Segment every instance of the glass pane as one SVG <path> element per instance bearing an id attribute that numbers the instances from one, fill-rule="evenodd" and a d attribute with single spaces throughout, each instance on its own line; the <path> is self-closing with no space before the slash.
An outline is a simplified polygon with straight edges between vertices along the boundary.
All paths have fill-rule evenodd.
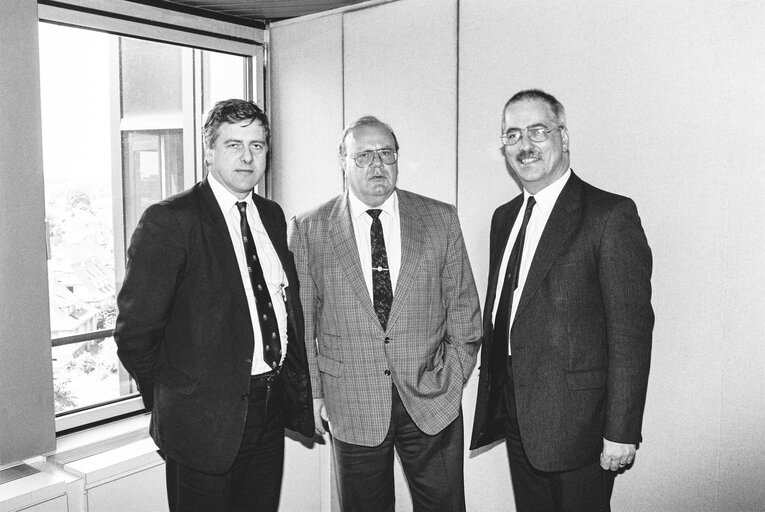
<path id="1" fill-rule="evenodd" d="M 53 371 L 56 414 L 65 413 L 136 395 L 135 385 L 117 359 L 112 333 L 116 317 L 116 293 L 124 272 L 126 248 L 138 220 L 147 206 L 185 189 L 194 181 L 196 160 L 202 156 L 199 144 L 200 122 L 194 109 L 211 97 L 214 101 L 231 97 L 245 98 L 249 58 L 115 36 L 90 30 L 40 22 L 40 50 L 44 170 L 46 209 L 49 243 L 49 277 Z"/>
<path id="2" fill-rule="evenodd" d="M 149 205 L 183 190 L 183 151 L 182 130 L 140 131 L 123 132 L 123 189 L 125 208 L 125 224 L 129 234 L 134 229 L 142 213 Z"/>
<path id="3" fill-rule="evenodd" d="M 114 242 L 114 217 L 111 142 L 111 108 L 112 94 L 109 71 L 111 62 L 109 35 L 43 23 L 40 28 L 41 91 L 46 217 L 49 239 L 49 258 L 48 265 L 52 339 L 85 334 L 98 330 L 113 328 L 116 316 L 116 296 Z M 98 339 L 53 348 L 54 387 L 56 413 L 119 397 L 119 367 L 113 343 Z"/>
<path id="4" fill-rule="evenodd" d="M 207 51 L 202 51 L 203 85 L 203 104 L 202 111 L 206 114 L 218 101 L 235 98 L 245 99 L 246 90 L 245 85 L 245 71 L 246 59 L 240 56 L 218 53 Z"/>
<path id="5" fill-rule="evenodd" d="M 59 413 L 89 405 L 110 401 L 121 396 L 121 374 L 125 372 L 120 367 L 116 353 L 116 347 L 112 338 L 108 337 L 52 348 L 52 356 L 54 379 L 54 394 L 55 412 Z"/>
<path id="6" fill-rule="evenodd" d="M 182 112 L 182 90 L 181 85 L 182 73 L 181 47 L 160 43 L 124 38 L 120 39 L 120 62 L 122 78 L 122 107 L 123 117 L 131 117 L 143 115 L 176 115 Z"/>

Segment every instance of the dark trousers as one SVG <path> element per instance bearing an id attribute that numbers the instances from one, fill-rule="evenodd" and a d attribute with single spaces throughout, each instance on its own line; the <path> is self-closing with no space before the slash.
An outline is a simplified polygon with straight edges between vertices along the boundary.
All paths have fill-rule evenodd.
<path id="1" fill-rule="evenodd" d="M 275 377 L 253 377 L 250 385 L 248 413 L 241 446 L 231 469 L 222 475 L 211 475 L 183 466 L 168 456 L 166 462 L 167 489 L 170 512 L 276 512 L 278 508 L 282 479 L 284 456 L 283 395 Z"/>
<path id="2" fill-rule="evenodd" d="M 418 428 L 406 410 L 394 385 L 390 429 L 380 446 L 368 447 L 333 440 L 335 469 L 339 490 L 341 509 L 345 512 L 393 512 L 395 508 L 394 475 L 393 469 L 394 449 L 398 455 L 411 492 L 414 512 L 465 512 L 463 457 L 463 424 L 462 413 L 448 426 L 436 435 L 427 435 Z"/>
<path id="3" fill-rule="evenodd" d="M 610 501 L 614 480 L 614 474 L 601 468 L 597 459 L 583 467 L 568 471 L 554 472 L 545 472 L 537 470 L 530 464 L 523 447 L 518 422 L 516 405 L 513 391 L 514 387 L 510 359 L 508 359 L 508 381 L 503 389 L 500 401 L 505 404 L 506 410 L 498 412 L 506 414 L 506 443 L 517 512 L 610 512 Z"/>

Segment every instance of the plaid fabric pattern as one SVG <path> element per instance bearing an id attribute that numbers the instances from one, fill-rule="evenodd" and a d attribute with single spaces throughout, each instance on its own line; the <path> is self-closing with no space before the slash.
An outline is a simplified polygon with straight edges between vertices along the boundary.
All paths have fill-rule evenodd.
<path id="1" fill-rule="evenodd" d="M 409 192 L 398 190 L 402 246 L 401 267 L 386 327 L 382 326 L 364 280 L 353 231 L 346 193 L 293 220 L 290 227 L 290 245 L 296 261 L 305 316 L 306 345 L 314 397 L 325 399 L 333 435 L 343 442 L 375 447 L 382 441 L 389 427 L 393 384 L 397 388 L 405 407 L 419 428 L 428 435 L 438 433 L 456 418 L 460 409 L 463 385 L 473 370 L 481 339 L 481 322 L 478 297 L 455 207 Z"/>

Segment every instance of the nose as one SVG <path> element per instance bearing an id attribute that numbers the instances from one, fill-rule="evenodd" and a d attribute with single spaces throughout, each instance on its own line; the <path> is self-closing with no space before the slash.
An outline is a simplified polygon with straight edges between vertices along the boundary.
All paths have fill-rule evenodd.
<path id="1" fill-rule="evenodd" d="M 372 155 L 372 161 L 370 162 L 370 166 L 375 167 L 383 167 L 384 165 L 380 156 L 379 152 L 373 150 Z"/>
<path id="2" fill-rule="evenodd" d="M 525 150 L 530 149 L 534 146 L 528 134 L 528 132 L 523 132 L 521 135 L 521 139 L 518 144 L 521 150 Z"/>

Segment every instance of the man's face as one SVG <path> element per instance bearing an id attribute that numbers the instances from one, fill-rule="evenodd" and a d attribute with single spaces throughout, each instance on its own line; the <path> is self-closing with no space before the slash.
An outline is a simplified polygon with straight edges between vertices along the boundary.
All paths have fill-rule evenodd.
<path id="1" fill-rule="evenodd" d="M 395 151 L 395 142 L 393 136 L 384 125 L 363 125 L 355 128 L 348 133 L 345 139 L 345 148 L 346 156 L 341 158 L 341 164 L 350 188 L 353 193 L 368 206 L 376 207 L 382 204 L 392 193 L 396 185 L 398 172 L 397 163 L 388 165 L 383 163 L 378 154 L 374 153 L 372 160 L 366 167 L 358 167 L 353 158 L 363 152 L 382 149 L 387 149 Z"/>
<path id="2" fill-rule="evenodd" d="M 240 200 L 245 198 L 248 194 L 264 175 L 266 167 L 266 157 L 268 149 L 263 125 L 258 121 L 243 121 L 235 124 L 225 123 L 218 128 L 218 136 L 212 148 L 208 149 L 205 157 L 209 170 L 222 185 Z"/>
<path id="3" fill-rule="evenodd" d="M 504 112 L 503 133 L 513 130 L 521 130 L 523 136 L 515 145 L 503 147 L 504 156 L 509 167 L 513 169 L 527 191 L 531 194 L 535 194 L 554 182 L 569 169 L 568 136 L 566 127 L 558 129 L 556 117 L 547 103 L 540 100 L 524 100 L 508 105 Z M 553 129 L 548 134 L 547 140 L 540 142 L 532 142 L 527 131 L 535 128 Z"/>

